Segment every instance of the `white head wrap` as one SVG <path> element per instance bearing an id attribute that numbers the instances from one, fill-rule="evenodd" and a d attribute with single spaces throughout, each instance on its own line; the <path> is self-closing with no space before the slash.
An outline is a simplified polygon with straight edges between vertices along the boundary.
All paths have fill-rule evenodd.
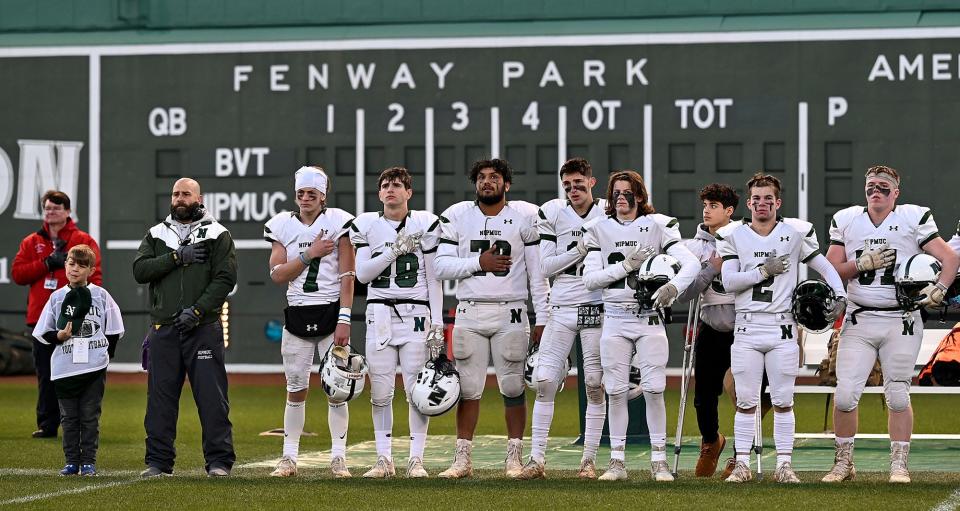
<path id="1" fill-rule="evenodd" d="M 295 192 L 307 188 L 314 188 L 325 195 L 327 191 L 328 176 L 322 171 L 314 167 L 304 166 L 297 170 L 295 174 Z"/>

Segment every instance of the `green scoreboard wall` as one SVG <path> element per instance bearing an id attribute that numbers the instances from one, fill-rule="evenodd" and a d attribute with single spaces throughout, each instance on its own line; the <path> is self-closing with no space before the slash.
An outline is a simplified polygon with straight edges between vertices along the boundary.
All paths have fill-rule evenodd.
<path id="1" fill-rule="evenodd" d="M 264 338 L 264 323 L 282 318 L 283 290 L 267 278 L 268 245 L 261 239 L 263 222 L 277 212 L 293 208 L 292 173 L 304 163 L 323 165 L 332 177 L 331 205 L 353 212 L 378 210 L 374 178 L 385 166 L 404 165 L 415 175 L 413 206 L 437 211 L 474 195 L 464 172 L 475 159 L 496 155 L 510 160 L 517 172 L 509 197 L 541 203 L 558 195 L 556 170 L 567 156 L 589 158 L 601 183 L 612 169 L 634 168 L 648 179 L 656 209 L 679 218 L 684 235 L 691 235 L 700 214 L 696 190 L 709 182 L 727 182 L 741 190 L 750 173 L 762 169 L 781 177 L 785 185 L 784 213 L 813 221 L 823 244 L 831 213 L 862 200 L 862 173 L 874 163 L 896 166 L 904 176 L 902 200 L 932 206 L 943 236 L 951 235 L 959 212 L 954 195 L 960 177 L 954 169 L 960 154 L 960 29 L 947 28 L 838 31 L 319 41 L 0 49 L 0 228 L 6 241 L 0 259 L 0 307 L 4 327 L 20 328 L 27 291 L 11 282 L 10 269 L 20 239 L 40 225 L 38 197 L 47 188 L 62 188 L 75 196 L 75 213 L 81 227 L 96 235 L 104 249 L 104 281 L 127 314 L 128 335 L 137 339 L 146 326 L 147 292 L 132 279 L 131 262 L 145 230 L 168 212 L 170 185 L 181 175 L 200 180 L 208 208 L 231 230 L 239 247 L 240 279 L 231 303 L 231 362 L 279 363 L 278 349 Z M 120 352 L 125 362 L 135 358 L 134 342 Z"/>

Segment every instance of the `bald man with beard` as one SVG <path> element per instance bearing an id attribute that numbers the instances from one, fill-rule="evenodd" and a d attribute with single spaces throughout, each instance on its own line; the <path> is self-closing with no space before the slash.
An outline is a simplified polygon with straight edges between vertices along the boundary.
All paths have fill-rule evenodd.
<path id="1" fill-rule="evenodd" d="M 133 265 L 134 276 L 138 283 L 149 284 L 151 301 L 151 324 L 145 342 L 149 349 L 145 364 L 148 374 L 148 399 L 144 425 L 147 433 L 145 462 L 147 466 L 140 477 L 156 477 L 172 474 L 175 456 L 174 444 L 180 398 L 185 376 L 189 377 L 201 424 L 206 473 L 212 477 L 228 476 L 235 460 L 227 394 L 227 378 L 225 370 L 223 330 L 219 320 L 223 303 L 237 281 L 237 265 L 234 242 L 228 230 L 204 210 L 199 182 L 183 177 L 174 184 L 171 197 L 170 214 L 165 220 L 152 227 L 142 241 Z"/>

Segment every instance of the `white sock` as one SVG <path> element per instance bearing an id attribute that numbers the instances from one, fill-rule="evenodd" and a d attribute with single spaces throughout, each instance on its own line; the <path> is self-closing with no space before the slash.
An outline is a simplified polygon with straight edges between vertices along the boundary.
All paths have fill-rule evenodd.
<path id="1" fill-rule="evenodd" d="M 429 422 L 429 416 L 423 415 L 411 404 L 408 408 L 408 420 L 410 432 L 410 457 L 418 457 L 423 460 L 426 439 Z"/>
<path id="2" fill-rule="evenodd" d="M 305 402 L 294 402 L 287 400 L 284 413 L 284 435 L 282 455 L 291 458 L 295 463 L 297 460 L 300 440 L 303 430 L 305 422 Z"/>
<path id="3" fill-rule="evenodd" d="M 532 415 L 531 459 L 543 464 L 544 462 L 548 436 L 554 413 L 554 401 L 545 402 L 537 400 L 534 404 Z"/>
<path id="4" fill-rule="evenodd" d="M 585 415 L 585 425 L 584 442 L 583 459 L 595 459 L 602 434 L 602 430 L 606 417 L 606 401 L 599 403 L 587 403 Z"/>
<path id="5" fill-rule="evenodd" d="M 792 463 L 792 454 L 777 454 L 776 468 L 778 468 L 785 463 Z"/>
<path id="6" fill-rule="evenodd" d="M 627 392 L 623 392 L 615 395 L 608 395 L 609 407 L 609 434 L 611 449 L 611 459 L 625 460 L 625 453 L 626 433 L 628 426 L 629 418 Z"/>
<path id="7" fill-rule="evenodd" d="M 835 437 L 835 442 L 840 445 L 853 444 L 854 444 L 854 437 Z"/>
<path id="8" fill-rule="evenodd" d="M 347 403 L 333 404 L 328 402 L 328 426 L 330 431 L 332 444 L 331 449 L 331 458 L 340 457 L 345 457 L 347 439 L 346 439 L 349 422 L 349 415 Z"/>
<path id="9" fill-rule="evenodd" d="M 372 405 L 372 416 L 375 438 L 376 448 L 378 456 L 385 456 L 389 459 L 392 459 L 392 428 L 393 424 L 392 401 L 385 406 Z"/>
<path id="10" fill-rule="evenodd" d="M 665 446 L 666 444 L 666 413 L 664 397 L 662 393 L 656 393 L 644 392 L 646 417 L 650 440 L 651 448 L 651 461 L 666 461 L 666 456 Z"/>
<path id="11" fill-rule="evenodd" d="M 909 448 L 910 444 L 909 440 L 905 442 L 903 441 L 891 441 L 891 450 L 896 446 L 900 446 L 902 447 Z"/>
<path id="12" fill-rule="evenodd" d="M 776 450 L 778 454 L 778 467 L 781 463 L 781 456 L 786 456 L 786 461 L 790 461 L 790 456 L 794 447 L 795 425 L 795 415 L 792 409 L 790 411 L 782 413 L 774 412 L 774 438 Z"/>
<path id="13" fill-rule="evenodd" d="M 737 411 L 735 415 L 734 432 L 734 443 L 737 460 L 749 464 L 750 460 L 750 454 L 755 434 L 755 413 L 744 413 Z"/>

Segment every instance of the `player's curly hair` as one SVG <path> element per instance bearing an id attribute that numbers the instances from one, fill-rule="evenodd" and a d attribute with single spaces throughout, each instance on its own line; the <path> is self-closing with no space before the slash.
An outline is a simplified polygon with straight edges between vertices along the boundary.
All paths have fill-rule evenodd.
<path id="1" fill-rule="evenodd" d="M 750 194 L 750 190 L 755 187 L 770 187 L 774 188 L 774 194 L 777 199 L 781 199 L 781 182 L 777 177 L 758 171 L 751 178 L 746 185 L 748 195 Z"/>
<path id="2" fill-rule="evenodd" d="M 491 159 L 477 160 L 472 166 L 469 172 L 469 178 L 472 183 L 476 184 L 480 171 L 487 168 L 491 168 L 501 175 L 501 176 L 506 183 L 512 183 L 513 170 L 510 164 L 507 160 L 496 158 Z"/>
<path id="3" fill-rule="evenodd" d="M 894 168 L 884 165 L 876 165 L 871 167 L 867 170 L 865 174 L 865 178 L 869 178 L 875 175 L 885 175 L 887 176 L 897 183 L 898 188 L 899 187 L 900 181 L 900 177 L 898 173 Z"/>
<path id="4" fill-rule="evenodd" d="M 618 181 L 624 181 L 629 182 L 637 200 L 638 210 L 638 215 L 643 215 L 655 213 L 655 208 L 649 202 L 649 197 L 645 185 L 641 176 L 636 171 L 630 170 L 614 171 L 609 177 L 606 195 L 607 204 L 604 212 L 609 216 L 616 215 L 615 202 L 613 198 L 614 183 Z"/>
<path id="5" fill-rule="evenodd" d="M 729 185 L 717 183 L 711 183 L 699 191 L 699 200 L 706 201 L 719 202 L 724 208 L 731 207 L 736 209 L 739 203 L 739 196 Z"/>
<path id="6" fill-rule="evenodd" d="M 592 173 L 592 167 L 586 159 L 577 157 L 568 160 L 562 165 L 559 171 L 559 175 L 562 179 L 565 174 L 578 173 L 582 174 L 585 177 L 591 177 Z"/>
<path id="7" fill-rule="evenodd" d="M 386 169 L 379 176 L 377 184 L 378 190 L 384 182 L 389 182 L 393 180 L 399 180 L 407 190 L 412 189 L 412 176 L 406 168 L 398 166 L 394 166 Z"/>

